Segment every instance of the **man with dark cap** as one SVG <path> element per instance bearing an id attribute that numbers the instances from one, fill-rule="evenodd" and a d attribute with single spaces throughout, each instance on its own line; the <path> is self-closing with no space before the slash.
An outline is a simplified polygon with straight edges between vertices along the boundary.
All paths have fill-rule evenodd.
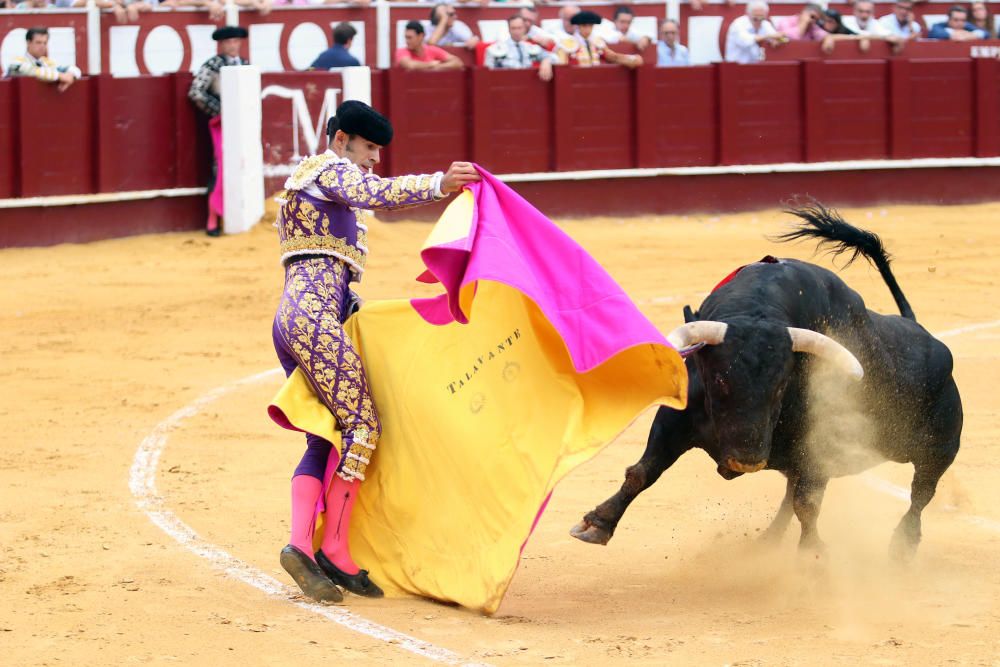
<path id="1" fill-rule="evenodd" d="M 292 478 L 291 539 L 281 552 L 280 563 L 307 596 L 322 603 L 342 600 L 338 585 L 357 595 L 380 597 L 382 592 L 352 560 L 348 544 L 349 522 L 360 484 L 382 430 L 358 353 L 340 325 L 357 307 L 357 299 L 348 284 L 361 279 L 368 250 L 364 211 L 404 208 L 436 201 L 480 179 L 473 164 L 454 161 L 446 172 L 383 179 L 369 172 L 393 137 L 392 125 L 384 116 L 360 101 L 345 101 L 328 124 L 329 151 L 303 160 L 285 183 L 285 190 L 275 198 L 280 206 L 277 225 L 286 274 L 284 291 L 271 329 L 275 348 L 286 375 L 299 367 L 334 418 L 342 435 L 339 457 L 333 454 L 333 444 L 313 434 L 306 434 L 307 449 Z M 327 521 L 320 550 L 313 553 L 314 519 L 325 498 Z"/>
<path id="2" fill-rule="evenodd" d="M 223 175 L 221 109 L 219 82 L 220 71 L 223 66 L 246 65 L 250 63 L 239 55 L 244 40 L 248 35 L 247 29 L 237 26 L 225 26 L 214 31 L 212 37 L 218 43 L 219 53 L 206 61 L 197 72 L 189 88 L 188 97 L 197 107 L 209 117 L 209 128 L 212 139 L 214 159 L 213 176 L 208 201 L 209 213 L 205 232 L 212 237 L 221 234 L 220 219 L 223 215 Z"/>
<path id="3" fill-rule="evenodd" d="M 602 22 L 602 17 L 594 12 L 586 10 L 575 13 L 569 22 L 576 27 L 576 34 L 559 40 L 556 47 L 561 62 L 581 66 L 596 66 L 600 64 L 602 59 L 613 64 L 618 64 L 632 68 L 637 67 L 643 64 L 643 60 L 641 56 L 633 54 L 620 54 L 609 48 L 602 38 L 594 34 L 594 28 Z"/>

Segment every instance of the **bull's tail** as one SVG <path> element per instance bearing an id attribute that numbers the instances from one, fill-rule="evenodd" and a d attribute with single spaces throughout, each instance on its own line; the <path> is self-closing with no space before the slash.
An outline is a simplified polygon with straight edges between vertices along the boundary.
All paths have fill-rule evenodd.
<path id="1" fill-rule="evenodd" d="M 818 239 L 820 246 L 828 245 L 827 250 L 836 257 L 843 253 L 853 251 L 847 263 L 848 266 L 861 255 L 877 268 L 890 290 L 902 317 L 916 321 L 913 311 L 890 269 L 890 257 L 878 236 L 871 232 L 857 228 L 843 220 L 835 210 L 828 209 L 818 202 L 785 211 L 797 217 L 803 222 L 790 231 L 779 235 L 774 239 L 782 242 L 813 238 Z"/>

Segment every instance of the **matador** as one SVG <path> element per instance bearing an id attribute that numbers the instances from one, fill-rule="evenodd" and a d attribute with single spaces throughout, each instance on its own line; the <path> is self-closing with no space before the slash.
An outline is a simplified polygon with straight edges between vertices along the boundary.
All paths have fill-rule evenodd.
<path id="1" fill-rule="evenodd" d="M 343 438 L 339 459 L 331 443 L 313 434 L 306 434 L 307 448 L 291 479 L 291 541 L 281 550 L 280 563 L 307 596 L 321 602 L 340 602 L 343 596 L 338 586 L 360 596 L 381 597 L 383 592 L 351 558 L 348 540 L 350 517 L 365 470 L 375 451 L 382 430 L 358 351 L 341 326 L 359 302 L 349 285 L 363 276 L 368 250 L 366 218 L 368 211 L 405 208 L 439 200 L 480 178 L 472 163 L 454 161 L 446 172 L 385 178 L 370 173 L 394 135 L 390 121 L 369 106 L 356 100 L 342 103 L 328 124 L 329 151 L 304 159 L 287 180 L 277 199 L 280 207 L 277 223 L 286 282 L 271 331 L 276 351 L 287 376 L 299 366 L 319 398 L 334 416 Z M 325 496 L 327 523 L 320 549 L 314 553 L 312 548 L 316 504 Z M 329 465 L 333 475 L 325 475 Z"/>

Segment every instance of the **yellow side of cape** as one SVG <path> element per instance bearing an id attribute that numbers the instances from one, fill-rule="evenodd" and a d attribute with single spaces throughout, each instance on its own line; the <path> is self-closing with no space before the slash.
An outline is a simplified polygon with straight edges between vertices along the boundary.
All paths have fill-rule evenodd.
<path id="1" fill-rule="evenodd" d="M 683 409 L 687 391 L 687 375 L 679 354 L 665 346 L 643 345 L 628 349 L 587 373 L 576 373 L 561 338 L 535 305 L 520 292 L 499 283 L 480 282 L 471 303 L 470 324 L 430 325 L 405 301 L 368 302 L 344 327 L 359 348 L 384 431 L 363 483 L 351 525 L 350 542 L 353 557 L 389 595 L 416 594 L 492 613 L 497 609 L 510 582 L 537 513 L 556 483 L 576 466 L 594 456 L 646 408 L 656 403 Z M 340 443 L 334 419 L 317 398 L 303 375 L 297 369 L 273 401 L 294 426 Z"/>

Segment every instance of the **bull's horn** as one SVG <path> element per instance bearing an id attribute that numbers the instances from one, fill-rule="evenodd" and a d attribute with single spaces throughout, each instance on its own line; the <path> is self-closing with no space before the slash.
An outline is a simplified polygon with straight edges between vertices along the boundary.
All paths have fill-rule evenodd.
<path id="1" fill-rule="evenodd" d="M 700 343 L 711 345 L 717 345 L 723 343 L 728 325 L 722 322 L 710 321 L 693 321 L 680 326 L 671 332 L 667 337 L 668 342 L 676 349 L 682 349 Z"/>
<path id="2" fill-rule="evenodd" d="M 854 378 L 859 380 L 864 377 L 864 371 L 862 365 L 854 355 L 843 346 L 832 339 L 820 333 L 810 330 L 798 328 L 788 327 L 788 331 L 791 337 L 793 351 L 813 354 L 828 359 Z"/>

